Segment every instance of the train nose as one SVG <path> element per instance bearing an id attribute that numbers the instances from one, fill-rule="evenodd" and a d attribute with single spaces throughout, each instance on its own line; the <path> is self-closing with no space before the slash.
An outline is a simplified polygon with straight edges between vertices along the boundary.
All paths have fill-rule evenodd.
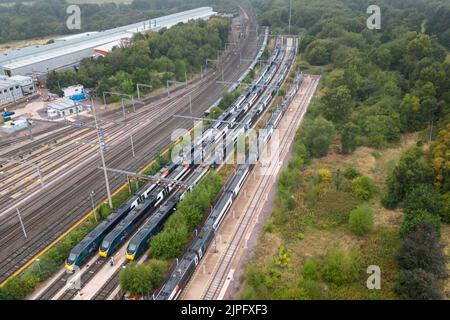
<path id="1" fill-rule="evenodd" d="M 107 257 L 107 251 L 105 251 L 99 250 L 99 255 L 102 257 Z"/>
<path id="2" fill-rule="evenodd" d="M 127 260 L 133 261 L 134 260 L 134 256 L 136 255 L 132 254 L 131 254 L 127 252 L 126 255 Z"/>

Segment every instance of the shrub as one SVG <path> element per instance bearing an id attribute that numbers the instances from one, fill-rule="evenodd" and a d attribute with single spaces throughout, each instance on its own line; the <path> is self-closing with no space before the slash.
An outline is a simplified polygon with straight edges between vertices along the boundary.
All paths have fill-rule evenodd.
<path id="1" fill-rule="evenodd" d="M 434 275 L 425 271 L 421 269 L 414 269 L 412 270 L 405 270 L 401 271 L 398 283 L 396 287 L 396 291 L 403 299 L 424 300 L 436 300 L 441 299 L 441 295 L 438 282 Z"/>
<path id="2" fill-rule="evenodd" d="M 322 270 L 322 275 L 324 280 L 328 282 L 336 285 L 340 285 L 347 284 L 354 281 L 358 279 L 361 261 L 360 253 L 354 252 L 350 254 L 345 254 L 340 251 L 332 250 L 328 255 L 324 266 Z"/>
<path id="3" fill-rule="evenodd" d="M 141 265 L 131 264 L 121 271 L 119 275 L 119 282 L 122 289 L 126 292 L 134 294 L 143 294 L 148 296 L 154 292 L 159 286 L 163 279 L 167 268 L 167 264 L 165 261 L 157 260 L 152 260 L 150 263 Z"/>
<path id="4" fill-rule="evenodd" d="M 446 277 L 446 259 L 442 252 L 442 248 L 437 237 L 434 226 L 428 223 L 420 223 L 415 230 L 406 237 L 396 257 L 398 263 L 401 268 L 407 270 L 420 269 L 433 274 L 437 277 L 442 278 Z"/>
<path id="5" fill-rule="evenodd" d="M 349 226 L 352 231 L 357 235 L 361 236 L 365 234 L 370 231 L 373 227 L 374 220 L 373 217 L 373 210 L 366 205 L 361 205 L 355 209 L 350 212 L 349 219 Z"/>
<path id="6" fill-rule="evenodd" d="M 291 264 L 291 252 L 288 248 L 287 250 L 283 245 L 281 246 L 280 246 L 278 250 L 278 254 L 274 257 L 274 264 L 279 267 L 284 268 L 290 268 Z"/>
<path id="7" fill-rule="evenodd" d="M 303 268 L 303 272 L 302 272 L 304 280 L 305 279 L 314 280 L 318 280 L 320 277 L 319 269 L 319 265 L 316 260 L 308 259 L 304 264 Z"/>
<path id="8" fill-rule="evenodd" d="M 405 217 L 402 225 L 400 230 L 400 234 L 403 238 L 415 230 L 417 226 L 423 223 L 428 223 L 432 225 L 435 229 L 436 234 L 440 237 L 440 227 L 441 223 L 440 221 L 440 217 L 432 214 L 425 210 L 419 210 L 407 213 Z"/>
<path id="9" fill-rule="evenodd" d="M 350 180 L 352 180 L 357 177 L 361 175 L 354 167 L 350 167 L 346 168 L 343 174 L 344 174 L 344 177 Z"/>
<path id="10" fill-rule="evenodd" d="M 352 195 L 357 198 L 363 200 L 367 200 L 372 198 L 377 189 L 375 183 L 369 178 L 365 176 L 361 176 L 352 180 L 351 189 Z"/>
<path id="11" fill-rule="evenodd" d="M 327 182 L 327 183 L 331 181 L 332 176 L 329 170 L 325 169 L 321 168 L 323 169 L 319 169 L 318 173 L 319 181 L 322 182 Z"/>
<path id="12" fill-rule="evenodd" d="M 406 214 L 419 210 L 425 210 L 433 214 L 440 214 L 442 209 L 442 205 L 441 198 L 438 192 L 434 190 L 433 186 L 422 184 L 416 186 L 406 194 L 402 202 L 402 206 L 403 210 Z"/>

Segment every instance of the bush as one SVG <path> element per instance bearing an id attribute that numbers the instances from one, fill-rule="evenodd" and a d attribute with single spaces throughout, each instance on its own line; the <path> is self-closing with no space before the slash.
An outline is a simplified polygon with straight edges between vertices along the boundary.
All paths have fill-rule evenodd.
<path id="1" fill-rule="evenodd" d="M 419 210 L 425 210 L 433 214 L 440 214 L 442 210 L 442 205 L 441 198 L 439 194 L 433 187 L 429 185 L 420 184 L 416 186 L 406 194 L 402 202 L 402 206 L 403 210 L 406 214 Z"/>
<path id="2" fill-rule="evenodd" d="M 403 299 L 422 300 L 436 300 L 441 299 L 441 295 L 438 282 L 434 275 L 425 271 L 421 269 L 414 269 L 412 270 L 403 270 L 400 274 L 398 283 L 396 287 L 396 291 Z"/>
<path id="3" fill-rule="evenodd" d="M 372 209 L 365 205 L 361 205 L 355 209 L 350 212 L 349 219 L 349 226 L 352 231 L 357 235 L 361 236 L 369 232 L 373 227 L 374 222 L 373 213 Z"/>
<path id="4" fill-rule="evenodd" d="M 411 212 L 407 213 L 404 219 L 403 223 L 401 227 L 400 232 L 401 237 L 405 237 L 412 232 L 415 231 L 417 226 L 423 223 L 428 223 L 432 225 L 435 229 L 436 234 L 440 237 L 440 226 L 441 224 L 439 216 L 432 214 L 425 210 L 417 210 L 419 211 Z"/>
<path id="5" fill-rule="evenodd" d="M 399 202 L 401 202 L 407 193 L 408 193 L 419 184 L 424 184 L 431 187 L 434 180 L 434 172 L 429 162 L 425 157 L 423 151 L 419 147 L 414 147 L 407 151 L 401 158 L 399 162 L 387 179 L 387 192 L 382 201 L 383 205 L 388 208 L 393 208 L 397 206 Z"/>
<path id="6" fill-rule="evenodd" d="M 332 250 L 328 255 L 324 266 L 322 270 L 322 275 L 324 280 L 330 283 L 337 285 L 342 285 L 350 283 L 358 279 L 360 268 L 361 260 L 360 253 L 354 252 L 348 255 L 340 251 Z"/>
<path id="7" fill-rule="evenodd" d="M 319 265 L 316 260 L 308 259 L 304 264 L 303 268 L 303 272 L 302 272 L 304 280 L 305 279 L 314 280 L 318 280 L 320 277 L 319 269 Z"/>
<path id="8" fill-rule="evenodd" d="M 160 285 L 164 277 L 167 268 L 167 264 L 165 261 L 157 260 L 151 260 L 151 263 L 139 265 L 132 264 L 120 271 L 119 280 L 120 285 L 123 291 L 133 294 L 143 294 L 147 296 L 151 295 Z"/>
<path id="9" fill-rule="evenodd" d="M 357 177 L 361 175 L 354 167 L 350 167 L 346 168 L 343 174 L 346 179 L 352 180 Z"/>
<path id="10" fill-rule="evenodd" d="M 442 252 L 442 249 L 435 231 L 435 227 L 428 223 L 420 223 L 415 230 L 406 237 L 396 257 L 398 263 L 401 268 L 407 270 L 420 269 L 433 274 L 437 277 L 442 278 L 446 277 L 447 273 L 446 269 L 446 259 Z"/>
<path id="11" fill-rule="evenodd" d="M 377 189 L 377 188 L 374 182 L 369 178 L 365 176 L 361 176 L 352 180 L 351 189 L 352 195 L 357 198 L 363 200 L 368 200 L 372 198 Z"/>
<path id="12" fill-rule="evenodd" d="M 325 169 L 321 168 L 323 169 L 319 169 L 318 173 L 319 181 L 322 182 L 327 182 L 327 183 L 331 181 L 332 176 L 329 170 Z"/>

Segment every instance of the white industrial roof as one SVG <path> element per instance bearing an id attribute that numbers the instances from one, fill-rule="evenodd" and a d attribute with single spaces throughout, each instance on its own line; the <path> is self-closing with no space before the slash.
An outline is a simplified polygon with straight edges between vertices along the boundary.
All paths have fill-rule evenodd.
<path id="1" fill-rule="evenodd" d="M 186 20 L 195 19 L 206 18 L 215 14 L 211 7 L 202 7 L 195 9 L 186 11 L 170 15 L 125 26 L 99 32 L 90 32 L 66 37 L 64 41 L 57 41 L 54 43 L 46 45 L 21 48 L 11 52 L 0 54 L 0 65 L 5 69 L 15 69 L 26 66 L 87 49 L 100 46 L 123 39 L 130 39 L 134 33 L 145 31 L 151 29 L 156 30 L 165 27 L 169 27 Z"/>
<path id="2" fill-rule="evenodd" d="M 48 104 L 48 108 L 60 111 L 62 111 L 75 106 L 76 104 L 73 100 L 65 99 L 66 100 L 62 100 L 54 102 L 50 104 Z"/>

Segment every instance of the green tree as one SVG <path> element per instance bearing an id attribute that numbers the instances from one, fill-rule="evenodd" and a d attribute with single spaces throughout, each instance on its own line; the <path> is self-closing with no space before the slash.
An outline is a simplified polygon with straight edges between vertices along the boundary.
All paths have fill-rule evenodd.
<path id="1" fill-rule="evenodd" d="M 319 117 L 312 121 L 305 121 L 302 129 L 303 133 L 302 140 L 311 155 L 315 157 L 321 157 L 327 154 L 335 133 L 334 127 L 332 123 L 324 118 Z"/>
<path id="2" fill-rule="evenodd" d="M 441 224 L 440 217 L 429 212 L 423 209 L 419 209 L 421 210 L 411 211 L 406 214 L 402 225 L 400 230 L 400 234 L 403 238 L 411 233 L 411 232 L 415 231 L 418 226 L 424 223 L 428 223 L 434 227 L 437 235 L 440 235 L 440 226 Z"/>
<path id="3" fill-rule="evenodd" d="M 343 127 L 341 135 L 341 149 L 344 154 L 348 154 L 351 153 L 356 150 L 356 148 L 358 144 L 358 136 L 360 132 L 359 127 L 353 123 L 348 123 Z"/>
<path id="4" fill-rule="evenodd" d="M 367 200 L 371 199 L 377 190 L 377 188 L 374 182 L 369 178 L 365 176 L 360 176 L 353 179 L 351 185 L 351 192 L 353 196 L 359 199 L 363 200 Z"/>
<path id="5" fill-rule="evenodd" d="M 339 86 L 339 87 L 327 90 L 322 98 L 323 104 L 324 105 L 323 112 L 326 119 L 335 122 L 343 122 L 348 121 L 351 113 L 352 107 L 352 98 L 350 90 L 345 86 Z"/>
<path id="6" fill-rule="evenodd" d="M 424 155 L 423 151 L 417 147 L 413 147 L 406 152 L 400 159 L 399 162 L 387 179 L 387 192 L 382 201 L 384 206 L 390 208 L 396 207 L 403 199 L 405 195 L 417 185 L 419 184 L 432 185 L 434 178 L 434 173 L 432 168 Z"/>
<path id="7" fill-rule="evenodd" d="M 368 233 L 373 227 L 374 221 L 373 212 L 371 208 L 366 205 L 361 205 L 355 209 L 350 212 L 349 219 L 349 226 L 352 231 L 357 235 L 361 236 Z"/>

